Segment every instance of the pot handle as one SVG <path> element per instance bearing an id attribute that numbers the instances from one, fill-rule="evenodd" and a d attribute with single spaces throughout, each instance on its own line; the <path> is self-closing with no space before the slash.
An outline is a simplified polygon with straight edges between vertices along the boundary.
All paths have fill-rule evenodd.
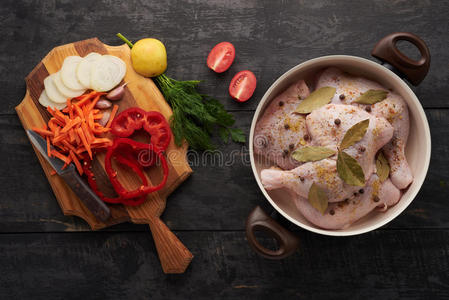
<path id="1" fill-rule="evenodd" d="M 266 258 L 275 260 L 276 259 L 282 259 L 294 253 L 299 245 L 299 239 L 293 234 L 284 228 L 268 215 L 258 206 L 253 209 L 253 211 L 248 216 L 246 224 L 246 235 L 249 243 L 256 253 Z M 265 232 L 276 239 L 279 245 L 279 250 L 271 250 L 264 247 L 258 242 L 254 234 L 254 230 L 260 230 Z"/>
<path id="2" fill-rule="evenodd" d="M 372 50 L 371 55 L 380 60 L 387 63 L 393 67 L 393 71 L 398 71 L 400 76 L 404 77 L 411 83 L 416 86 L 424 79 L 428 72 L 430 65 L 430 52 L 425 42 L 420 38 L 414 34 L 406 32 L 397 32 L 386 36 L 379 41 Z M 421 58 L 417 61 L 411 59 L 399 51 L 396 45 L 399 40 L 404 40 L 410 42 L 420 50 Z"/>

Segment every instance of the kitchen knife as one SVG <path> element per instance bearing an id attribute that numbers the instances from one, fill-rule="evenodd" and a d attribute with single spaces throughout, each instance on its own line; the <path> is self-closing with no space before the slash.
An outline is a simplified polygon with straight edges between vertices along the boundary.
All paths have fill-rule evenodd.
<path id="1" fill-rule="evenodd" d="M 73 163 L 69 164 L 63 171 L 62 168 L 65 163 L 58 158 L 48 156 L 46 149 L 47 145 L 45 140 L 38 134 L 32 130 L 27 130 L 27 135 L 32 143 L 42 156 L 46 159 L 56 172 L 65 182 L 85 205 L 94 216 L 102 221 L 106 221 L 110 216 L 110 211 L 108 207 L 90 188 L 77 172 Z"/>

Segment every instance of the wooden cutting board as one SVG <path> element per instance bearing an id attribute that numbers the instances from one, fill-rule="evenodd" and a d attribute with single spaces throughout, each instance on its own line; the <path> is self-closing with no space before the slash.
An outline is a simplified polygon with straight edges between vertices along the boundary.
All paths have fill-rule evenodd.
<path id="1" fill-rule="evenodd" d="M 186 161 L 187 143 L 180 147 L 175 146 L 172 140 L 166 152 L 167 161 L 169 165 L 169 175 L 167 183 L 163 189 L 147 196 L 147 201 L 138 207 L 126 207 L 122 205 L 109 205 L 111 216 L 109 220 L 104 223 L 96 219 L 58 175 L 51 175 L 52 168 L 39 153 L 35 151 L 53 190 L 64 215 L 75 215 L 82 218 L 95 230 L 116 224 L 128 221 L 135 223 L 149 224 L 156 246 L 164 273 L 183 273 L 189 264 L 193 257 L 189 251 L 177 238 L 159 218 L 165 208 L 167 196 L 177 188 L 193 172 Z M 23 101 L 15 108 L 24 128 L 29 129 L 34 126 L 41 127 L 48 122 L 50 116 L 46 109 L 38 103 L 39 97 L 44 88 L 43 81 L 48 75 L 56 72 L 60 69 L 65 58 L 71 55 L 84 56 L 91 52 L 114 55 L 122 59 L 127 64 L 127 72 L 123 81 L 129 82 L 123 99 L 115 102 L 119 107 L 119 112 L 127 108 L 137 106 L 145 110 L 155 110 L 161 112 L 168 120 L 172 113 L 171 109 L 157 87 L 151 79 L 143 77 L 135 72 L 132 66 L 129 46 L 125 44 L 120 46 L 109 46 L 102 43 L 96 38 L 85 40 L 57 47 L 51 50 L 26 78 L 26 94 Z M 99 186 L 105 190 L 112 190 L 104 170 L 104 154 L 99 154 L 94 159 L 93 166 Z M 130 188 L 135 188 L 138 183 L 138 179 L 126 170 L 122 170 L 120 179 L 124 186 Z M 162 176 L 160 170 L 155 167 L 145 172 L 150 182 L 158 183 Z"/>

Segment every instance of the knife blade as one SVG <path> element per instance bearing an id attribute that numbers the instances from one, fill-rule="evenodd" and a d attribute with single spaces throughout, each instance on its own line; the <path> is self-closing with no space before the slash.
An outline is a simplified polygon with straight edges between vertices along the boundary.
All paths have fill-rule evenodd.
<path id="1" fill-rule="evenodd" d="M 92 191 L 88 185 L 77 172 L 73 163 L 70 164 L 63 170 L 64 163 L 59 159 L 55 157 L 48 157 L 46 149 L 47 145 L 45 140 L 38 134 L 32 130 L 26 130 L 28 136 L 31 142 L 39 152 L 49 163 L 56 172 L 65 182 L 85 205 L 94 216 L 102 221 L 106 221 L 110 216 L 110 211 L 107 205 Z"/>

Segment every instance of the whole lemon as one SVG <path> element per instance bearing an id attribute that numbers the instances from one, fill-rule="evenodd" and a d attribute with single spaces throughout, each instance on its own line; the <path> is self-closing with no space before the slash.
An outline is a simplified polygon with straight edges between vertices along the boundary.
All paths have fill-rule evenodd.
<path id="1" fill-rule="evenodd" d="M 152 38 L 147 38 L 139 40 L 135 43 L 131 50 L 131 55 L 133 67 L 136 72 L 146 77 L 154 77 L 164 73 L 167 67 L 167 57 L 166 50 L 164 44 L 160 41 L 156 39 Z"/>

